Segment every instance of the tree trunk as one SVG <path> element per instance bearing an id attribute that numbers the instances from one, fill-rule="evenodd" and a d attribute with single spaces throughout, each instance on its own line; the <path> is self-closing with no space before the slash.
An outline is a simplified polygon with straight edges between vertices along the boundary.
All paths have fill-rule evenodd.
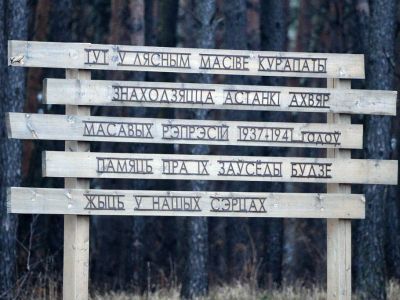
<path id="1" fill-rule="evenodd" d="M 157 264 L 162 271 L 162 280 L 166 281 L 172 278 L 172 272 L 171 263 L 176 264 L 177 257 L 176 253 L 178 253 L 179 247 L 177 242 L 178 238 L 177 231 L 177 217 L 171 217 L 159 218 L 155 217 L 155 220 L 160 223 L 159 227 L 163 228 L 163 232 L 160 236 L 160 247 L 159 252 L 156 256 L 158 259 Z M 156 27 L 156 38 L 157 46 L 166 47 L 176 47 L 177 43 L 177 20 L 179 0 L 164 0 L 154 3 L 157 7 L 157 17 L 155 21 Z M 151 73 L 152 77 L 155 81 L 168 82 L 175 81 L 176 74 L 172 73 L 163 72 L 159 73 Z M 157 147 L 153 153 L 174 153 L 174 145 L 170 144 L 164 144 Z M 176 189 L 176 183 L 170 183 L 161 180 L 157 182 L 157 189 L 168 190 L 172 190 Z M 170 119 L 174 118 L 174 109 L 168 110 L 158 110 L 154 116 Z"/>
<path id="2" fill-rule="evenodd" d="M 262 50 L 271 51 L 285 51 L 287 43 L 287 1 L 277 1 L 267 0 L 261 2 L 261 46 Z M 275 284 L 280 285 L 282 278 L 283 220 L 281 219 L 268 219 L 266 222 L 265 232 L 266 230 L 265 241 L 264 266 L 264 278 L 261 278 L 263 286 L 271 287 Z M 284 78 L 280 77 L 271 77 L 273 78 L 263 77 L 263 85 L 282 85 L 285 83 Z M 265 113 L 265 118 L 272 122 L 276 122 L 283 121 L 283 114 L 278 112 L 274 113 Z M 286 151 L 278 148 L 268 148 L 265 154 L 271 156 L 283 156 Z M 280 192 L 284 191 L 284 185 L 281 183 L 272 183 L 267 185 L 271 191 Z"/>
<path id="3" fill-rule="evenodd" d="M 0 57 L 1 61 L 0 80 L 4 87 L 1 91 L 0 112 L 1 123 L 0 158 L 1 193 L 0 206 L 0 298 L 5 299 L 11 299 L 13 294 L 12 290 L 15 282 L 17 215 L 7 214 L 7 207 L 6 198 L 7 188 L 11 186 L 19 186 L 21 182 L 21 158 L 22 150 L 20 141 L 8 139 L 4 122 L 6 112 L 15 111 L 22 111 L 25 99 L 25 72 L 23 68 L 12 68 L 7 66 L 7 40 L 12 39 L 27 40 L 27 5 L 26 0 L 10 1 L 6 1 L 0 0 Z"/>
<path id="4" fill-rule="evenodd" d="M 177 43 L 177 28 L 179 0 L 168 0 L 158 1 L 150 0 L 146 2 L 146 15 L 147 13 L 146 31 L 150 34 L 146 38 L 149 42 L 145 45 L 167 47 L 175 47 Z M 150 81 L 156 81 L 169 82 L 174 81 L 177 74 L 165 72 L 158 73 L 150 72 L 147 75 Z"/>
<path id="5" fill-rule="evenodd" d="M 184 276 L 181 294 L 183 298 L 190 299 L 207 295 L 208 289 L 208 232 L 207 219 L 203 217 L 194 217 L 187 219 L 186 227 L 187 225 L 188 253 L 186 263 L 186 275 Z M 205 0 L 203 1 L 197 1 L 193 3 L 194 7 L 193 13 L 196 20 L 195 27 L 195 31 L 196 47 L 201 48 L 215 48 L 215 25 L 213 22 L 216 11 L 216 0 Z M 209 147 L 206 145 L 197 145 L 191 148 L 191 154 L 204 155 L 209 154 Z M 191 181 L 191 189 L 195 191 L 207 190 L 207 181 Z M 212 76 L 203 74 L 197 74 L 197 82 L 208 83 L 212 83 Z M 209 110 L 195 110 L 194 115 L 195 119 L 200 119 L 205 120 Z"/>
<path id="6" fill-rule="evenodd" d="M 31 113 L 36 113 L 38 108 L 38 94 L 42 93 L 43 68 L 29 68 L 27 71 L 27 99 L 24 111 Z M 35 14 L 33 40 L 38 41 L 46 41 L 47 37 L 48 29 L 47 25 L 49 20 L 49 13 L 51 4 L 50 0 L 42 0 L 37 3 Z M 34 142 L 30 140 L 23 141 L 23 155 L 24 159 L 22 163 L 22 176 L 26 177 L 31 168 L 34 166 L 35 159 L 33 159 L 35 153 L 34 148 Z"/>
<path id="7" fill-rule="evenodd" d="M 58 1 L 51 1 L 47 12 L 50 16 L 44 26 L 48 26 L 48 38 L 43 35 L 43 40 L 48 40 L 56 42 L 73 42 L 72 18 L 74 6 L 73 5 L 73 0 L 60 0 Z M 44 226 L 51 224 L 48 228 L 46 237 L 49 242 L 47 250 L 51 253 L 56 253 L 62 247 L 64 240 L 63 232 L 64 228 L 64 216 L 60 215 L 40 215 L 39 218 L 45 220 Z M 65 143 L 57 141 L 32 141 L 36 147 L 34 155 L 36 163 L 34 167 L 38 178 L 46 185 L 49 179 L 42 176 L 41 169 L 37 167 L 37 161 L 41 161 L 41 157 L 42 151 L 52 148 Z M 43 78 L 56 77 L 65 78 L 65 70 L 59 69 L 28 68 L 28 76 L 31 71 L 39 71 L 43 72 L 39 82 L 39 88 L 43 90 Z M 46 108 L 45 113 L 64 113 L 66 107 L 58 105 Z M 55 259 L 53 263 L 57 266 L 63 265 L 63 256 L 62 251 Z M 41 229 L 39 223 L 36 229 L 32 227 L 32 231 L 40 232 Z M 40 22 L 46 22 L 41 20 L 38 25 L 43 26 Z M 28 77 L 28 88 L 30 87 Z M 23 156 L 24 160 L 29 159 Z M 63 272 L 61 268 L 61 275 L 62 276 Z M 42 3 L 47 1 L 38 1 Z M 29 89 L 27 92 L 31 92 Z"/>
<path id="8" fill-rule="evenodd" d="M 143 290 L 145 283 L 145 272 L 146 268 L 145 257 L 145 249 L 144 247 L 145 243 L 144 239 L 146 238 L 144 234 L 146 223 L 145 217 L 133 217 L 133 249 L 132 254 L 133 276 L 133 286 L 139 290 Z M 130 0 L 129 4 L 130 12 L 130 43 L 133 45 L 145 45 L 145 0 Z M 134 80 L 139 80 L 143 81 L 145 78 L 145 73 L 136 73 L 134 76 Z M 147 111 L 146 108 L 134 108 L 141 117 L 145 116 Z M 140 189 L 143 187 L 138 185 L 135 188 Z M 141 145 L 142 148 L 145 145 Z"/>
<path id="9" fill-rule="evenodd" d="M 135 291 L 142 291 L 145 286 L 145 278 L 146 264 L 144 252 L 144 231 L 146 227 L 146 218 L 142 217 L 122 218 L 115 218 L 111 216 L 93 216 L 91 219 L 95 236 L 93 240 L 94 249 L 93 262 L 93 274 L 95 281 L 103 285 L 106 281 L 110 288 L 120 289 L 129 284 L 133 284 Z M 108 40 L 110 44 L 137 45 L 143 46 L 145 41 L 144 0 L 112 0 L 111 5 Z M 116 116 L 145 117 L 147 112 L 145 107 L 130 108 L 126 107 L 101 107 L 101 115 Z M 100 152 L 126 152 L 137 153 L 143 152 L 145 147 L 151 147 L 151 145 L 140 144 L 110 143 L 101 143 Z M 145 189 L 149 187 L 150 181 L 146 180 L 123 181 L 103 180 L 100 183 L 102 187 L 112 187 L 118 189 Z M 145 72 L 106 72 L 111 80 L 134 80 L 143 81 L 145 77 Z M 117 276 L 110 281 L 109 272 L 116 272 Z M 120 249 L 127 249 L 127 251 L 120 252 Z M 116 256 L 117 251 L 122 254 Z M 108 264 L 103 263 L 108 260 Z"/>
<path id="10" fill-rule="evenodd" d="M 388 186 L 385 213 L 385 221 L 386 225 L 385 240 L 385 251 L 387 279 L 393 279 L 400 280 L 400 209 L 399 186 Z M 397 160 L 399 159 L 398 150 L 399 152 L 399 144 L 398 140 L 400 131 L 400 124 L 399 117 L 395 117 L 392 124 L 391 141 L 392 154 L 390 159 Z M 390 63 L 389 67 L 391 71 L 389 75 L 393 80 L 395 71 L 394 61 L 395 57 L 394 52 L 386 56 Z M 394 89 L 393 81 L 390 82 L 387 86 L 388 89 Z M 396 20 L 393 20 L 392 26 L 396 26 L 395 24 Z M 398 32 L 398 19 L 397 22 L 397 31 L 395 34 L 396 36 Z M 390 51 L 398 51 L 398 50 L 391 49 Z M 397 109 L 398 115 L 399 113 L 399 109 Z M 396 6 L 396 11 L 399 9 Z M 395 43 L 399 42 L 393 41 Z"/>
<path id="11" fill-rule="evenodd" d="M 400 226 L 399 213 L 400 211 L 398 193 L 398 186 L 392 186 L 388 188 L 387 202 L 385 214 L 386 216 L 385 220 L 386 224 L 385 242 L 386 266 L 388 279 L 393 279 L 400 280 Z M 398 156 L 392 157 L 390 158 L 393 159 L 398 160 Z"/>
<path id="12" fill-rule="evenodd" d="M 227 224 L 227 243 L 229 276 L 232 281 L 243 279 L 249 276 L 248 272 L 251 268 L 247 269 L 251 256 L 251 252 L 249 238 L 248 222 L 247 218 L 228 218 L 226 222 Z M 239 49 L 243 50 L 247 49 L 246 28 L 246 0 L 233 0 L 223 2 L 224 24 L 224 40 L 223 44 L 225 49 Z M 240 120 L 247 121 L 249 114 L 247 111 L 231 111 L 219 113 L 223 119 Z M 246 80 L 244 76 L 227 76 L 225 82 L 231 84 L 245 84 Z M 234 153 L 228 153 L 242 156 L 249 155 L 248 147 L 235 147 Z M 235 186 L 235 191 L 249 191 L 250 182 L 242 182 Z M 227 182 L 221 182 L 222 189 L 228 191 L 231 184 Z M 227 154 L 227 147 L 219 147 L 220 151 L 220 155 Z"/>
<path id="13" fill-rule="evenodd" d="M 386 299 L 385 285 L 386 283 L 384 245 L 385 227 L 385 206 L 389 187 L 380 185 L 370 185 L 365 187 L 366 203 L 366 219 L 360 222 L 357 233 L 358 241 L 357 252 L 355 256 L 358 260 L 356 274 L 356 284 L 364 299 Z M 371 0 L 369 9 L 365 9 L 363 17 L 368 19 L 367 26 L 361 29 L 368 33 L 368 42 L 365 46 L 366 62 L 366 89 L 392 89 L 394 73 L 393 67 L 395 30 L 396 0 Z M 367 118 L 366 143 L 366 154 L 369 159 L 389 159 L 391 154 L 391 117 L 372 116 Z M 365 36 L 365 33 L 360 35 Z"/>

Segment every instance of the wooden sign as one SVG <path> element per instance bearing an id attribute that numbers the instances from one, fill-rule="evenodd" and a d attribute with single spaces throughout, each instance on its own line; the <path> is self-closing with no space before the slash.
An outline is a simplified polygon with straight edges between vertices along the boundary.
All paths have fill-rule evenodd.
<path id="1" fill-rule="evenodd" d="M 290 182 L 350 183 L 369 184 L 397 184 L 397 161 L 383 160 L 337 159 L 295 157 L 291 158 L 285 157 L 224 156 L 206 155 L 141 154 L 109 153 L 59 152 L 45 151 L 43 158 L 43 176 L 54 177 L 109 178 L 165 179 L 210 180 L 261 181 Z"/>
<path id="2" fill-rule="evenodd" d="M 353 194 L 316 194 L 288 193 L 249 193 L 227 192 L 177 191 L 116 190 L 54 189 L 30 188 L 10 188 L 7 200 L 9 212 L 15 213 L 97 215 L 163 216 L 241 217 L 280 217 L 303 218 L 364 218 L 365 199 L 363 195 Z"/>
<path id="3" fill-rule="evenodd" d="M 327 299 L 351 298 L 351 218 L 365 218 L 365 196 L 352 194 L 350 184 L 397 184 L 398 170 L 397 160 L 351 159 L 351 151 L 345 149 L 362 148 L 362 125 L 351 125 L 350 114 L 396 115 L 397 92 L 351 90 L 351 79 L 365 77 L 363 55 L 179 48 L 19 41 L 8 41 L 8 62 L 10 66 L 56 68 L 67 69 L 66 79 L 49 79 L 44 81 L 44 103 L 66 105 L 66 115 L 52 115 L 11 113 L 7 115 L 8 134 L 11 138 L 65 140 L 65 152 L 48 151 L 43 153 L 42 166 L 44 176 L 65 177 L 65 189 L 11 188 L 8 193 L 7 210 L 12 213 L 64 214 L 64 282 L 63 295 L 65 299 L 88 299 L 89 257 L 89 215 L 261 217 L 327 218 Z M 113 106 L 218 109 L 328 113 L 326 124 L 151 119 L 145 118 L 90 117 L 90 107 L 96 105 Z M 91 190 L 89 180 L 84 178 L 256 181 L 327 183 L 327 194 L 314 194 L 187 191 Z M 256 146 L 306 147 L 326 148 L 328 158 L 231 156 L 121 153 L 92 153 L 88 141 Z M 112 70 L 266 76 L 311 77 L 327 79 L 329 88 L 294 87 L 115 81 L 91 81 L 88 70 Z"/>
<path id="4" fill-rule="evenodd" d="M 65 189 L 10 188 L 7 200 L 7 211 L 14 213 L 64 214 L 64 299 L 87 299 L 89 271 L 89 215 L 263 217 L 327 218 L 327 297 L 334 300 L 339 296 L 351 299 L 351 218 L 365 218 L 365 196 L 351 194 L 350 184 L 397 184 L 398 170 L 397 161 L 385 160 L 351 159 L 351 151 L 343 149 L 362 148 L 362 125 L 351 125 L 350 114 L 396 115 L 397 91 L 352 91 L 350 79 L 365 78 L 364 55 L 177 48 L 18 41 L 8 41 L 8 60 L 10 66 L 56 68 L 67 69 L 66 79 L 49 79 L 44 81 L 44 103 L 66 105 L 66 115 L 51 115 L 11 113 L 7 115 L 8 134 L 11 138 L 65 140 L 65 152 L 44 151 L 42 160 L 43 176 L 65 177 Z M 85 178 L 258 181 L 327 183 L 327 194 L 253 193 L 194 191 L 89 190 L 89 180 Z M 221 109 L 327 113 L 327 124 L 284 123 L 101 117 L 91 117 L 89 106 L 112 106 Z M 91 153 L 88 141 L 197 144 L 253 146 L 309 147 L 325 148 L 329 158 L 192 155 L 120 153 Z M 327 79 L 329 88 L 262 86 L 90 80 L 90 72 L 84 70 L 109 70 L 267 76 L 310 77 Z"/>
<path id="5" fill-rule="evenodd" d="M 359 114 L 396 115 L 397 91 L 351 90 L 342 90 L 338 89 L 267 86 L 231 85 L 184 83 L 116 81 L 47 79 L 44 82 L 44 103 L 51 104 L 90 105 L 113 106 L 130 106 L 184 108 L 222 109 L 245 110 L 278 111 L 301 112 L 323 112 Z"/>
<path id="6" fill-rule="evenodd" d="M 246 75 L 333 78 L 357 78 L 361 79 L 365 78 L 364 55 L 344 54 L 308 53 L 234 50 L 199 49 L 113 45 L 106 45 L 83 43 L 65 43 L 18 41 L 8 41 L 9 64 L 13 66 L 86 69 L 166 72 Z"/>
<path id="7" fill-rule="evenodd" d="M 362 148 L 362 125 L 334 125 L 311 123 L 285 123 L 193 120 L 143 118 L 99 117 L 67 115 L 10 113 L 6 115 L 9 137 L 21 139 L 31 139 L 85 141 L 139 142 L 146 143 L 208 144 L 250 146 L 314 147 L 319 148 Z"/>

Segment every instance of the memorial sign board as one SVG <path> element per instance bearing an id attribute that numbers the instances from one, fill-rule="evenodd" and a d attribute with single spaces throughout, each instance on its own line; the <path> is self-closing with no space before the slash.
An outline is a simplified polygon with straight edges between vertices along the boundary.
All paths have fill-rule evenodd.
<path id="1" fill-rule="evenodd" d="M 351 194 L 338 194 L 270 193 L 207 192 L 195 191 L 152 191 L 134 190 L 130 191 L 122 190 L 49 189 L 35 188 L 10 188 L 9 193 L 9 199 L 16 199 L 10 208 L 14 213 L 95 215 L 170 216 L 252 217 L 280 217 L 303 218 L 363 218 L 365 212 L 364 207 L 365 199 L 363 195 Z"/>
<path id="2" fill-rule="evenodd" d="M 270 157 L 238 156 L 151 154 L 107 153 L 47 151 L 43 154 L 43 175 L 51 177 L 104 178 L 149 179 L 204 180 L 262 181 L 289 182 L 349 183 L 360 184 L 397 184 L 397 161 L 385 160 L 309 158 L 299 157 Z"/>
<path id="3" fill-rule="evenodd" d="M 97 80 L 82 80 L 46 79 L 44 83 L 44 102 L 48 104 L 59 104 L 112 106 L 194 108 L 215 109 L 250 110 L 270 111 L 344 113 L 353 114 L 371 114 L 396 115 L 397 92 L 393 91 L 361 90 L 344 90 L 329 88 L 264 86 L 235 85 L 156 82 L 103 81 Z"/>
<path id="4" fill-rule="evenodd" d="M 195 73 L 242 75 L 273 76 L 313 77 L 324 78 L 365 78 L 363 55 L 345 54 L 310 53 L 286 52 L 206 49 L 114 45 L 107 45 L 82 43 L 35 42 L 27 41 L 9 41 L 8 47 L 9 57 L 9 63 L 13 66 L 60 68 L 114 70 Z"/>
<path id="5" fill-rule="evenodd" d="M 271 146 L 294 147 L 335 148 L 362 149 L 362 125 L 333 125 L 313 123 L 298 123 L 214 121 L 144 118 L 99 117 L 89 116 L 10 113 L 7 116 L 7 124 L 10 137 L 24 139 L 63 140 L 125 142 L 157 143 L 198 144 L 246 146 Z"/>
<path id="6" fill-rule="evenodd" d="M 395 115 L 397 93 L 393 91 L 375 91 L 351 90 L 351 79 L 364 79 L 364 55 L 315 53 L 177 48 L 20 41 L 8 41 L 9 65 L 23 67 L 66 68 L 66 79 L 46 79 L 44 83 L 44 104 L 66 105 L 66 115 L 8 113 L 7 118 L 8 133 L 10 138 L 65 140 L 65 151 L 44 151 L 42 160 L 43 176 L 65 177 L 65 188 L 59 189 L 13 187 L 9 189 L 7 205 L 9 213 L 64 214 L 64 299 L 88 299 L 89 231 L 89 215 L 259 217 L 327 218 L 327 299 L 336 299 L 339 294 L 345 299 L 351 299 L 351 218 L 365 218 L 365 199 L 363 195 L 351 194 L 351 184 L 397 184 L 398 164 L 393 160 L 351 159 L 351 149 L 362 149 L 362 125 L 352 125 L 350 114 Z M 188 191 L 118 190 L 90 189 L 90 178 L 255 181 L 261 182 L 274 181 L 278 182 L 327 183 L 327 193 L 280 193 Z M 90 106 L 106 106 L 240 110 L 327 113 L 327 124 L 307 123 L 169 119 L 90 116 Z M 90 152 L 90 141 L 105 142 L 162 143 L 216 145 L 326 148 L 328 158 L 314 157 L 278 157 L 226 155 L 185 155 L 157 153 L 112 153 Z M 90 70 L 104 70 L 299 77 L 326 78 L 328 88 L 265 86 L 91 80 Z"/>

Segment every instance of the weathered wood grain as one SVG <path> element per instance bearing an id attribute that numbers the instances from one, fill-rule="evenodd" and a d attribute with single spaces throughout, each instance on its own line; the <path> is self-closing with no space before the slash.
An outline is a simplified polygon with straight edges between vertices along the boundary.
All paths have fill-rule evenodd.
<path id="1" fill-rule="evenodd" d="M 96 117 L 68 115 L 7 113 L 7 123 L 9 137 L 21 139 L 66 140 L 75 141 L 99 141 L 122 142 L 159 143 L 226 145 L 249 146 L 313 147 L 318 148 L 335 148 L 362 149 L 363 125 L 332 125 L 313 123 L 254 122 L 225 121 L 191 120 L 146 118 Z"/>
<path id="2" fill-rule="evenodd" d="M 396 115 L 396 109 L 397 91 L 365 90 L 347 90 L 326 88 L 266 86 L 230 85 L 187 83 L 151 82 L 83 80 L 45 79 L 44 84 L 44 102 L 48 104 L 64 104 L 114 106 L 187 108 L 250 110 L 300 112 L 324 112 L 357 114 Z"/>
<path id="3" fill-rule="evenodd" d="M 220 217 L 279 217 L 302 218 L 365 218 L 365 199 L 363 195 L 355 194 L 324 194 L 284 193 L 248 193 L 226 192 L 178 191 L 126 190 L 57 189 L 31 188 L 15 188 L 9 189 L 8 200 L 11 213 L 34 214 L 65 214 L 88 215 L 106 215 L 161 216 L 197 216 Z"/>
<path id="4" fill-rule="evenodd" d="M 17 41 L 13 40 L 8 42 L 8 60 L 10 65 L 15 66 L 55 68 L 95 69 L 110 70 L 145 71 L 168 72 L 248 75 L 269 76 L 310 77 L 329 78 L 364 78 L 364 55 L 346 54 L 306 53 L 232 50 L 197 49 L 114 45 L 105 45 L 82 43 L 68 43 Z"/>
<path id="5" fill-rule="evenodd" d="M 340 218 L 327 220 L 327 299 L 330 300 L 338 299 L 343 300 L 351 300 L 352 291 L 351 278 L 352 273 L 351 268 L 351 221 L 346 218 Z M 327 118 L 328 124 L 351 124 L 351 119 L 349 115 L 335 114 L 328 114 Z M 351 80 L 328 79 L 327 86 L 340 90 L 349 90 L 351 87 Z M 327 149 L 327 158 L 344 159 L 351 159 L 351 151 L 347 150 Z M 334 194 L 338 193 L 351 194 L 351 185 L 327 184 L 327 192 Z"/>
<path id="6" fill-rule="evenodd" d="M 81 153 L 46 151 L 43 155 L 43 175 L 50 177 L 114 178 L 167 179 L 208 180 L 274 181 L 285 182 L 353 183 L 368 184 L 397 184 L 397 161 L 387 160 L 332 159 L 323 158 L 283 157 L 226 156 L 206 155 L 139 154 L 121 153 Z"/>
<path id="7" fill-rule="evenodd" d="M 89 296 L 88 288 L 89 284 L 89 231 L 90 223 L 89 217 L 76 215 L 64 215 L 64 236 L 63 271 L 63 299 L 87 300 Z M 66 188 L 89 188 L 90 184 L 89 180 L 78 178 L 64 178 L 64 184 Z M 86 142 L 76 141 L 65 141 L 65 151 L 90 151 L 90 144 Z M 66 69 L 66 78 L 81 79 L 87 80 L 91 78 L 91 72 L 86 70 Z M 66 114 L 71 114 L 81 116 L 90 116 L 90 108 L 76 105 L 66 105 Z"/>

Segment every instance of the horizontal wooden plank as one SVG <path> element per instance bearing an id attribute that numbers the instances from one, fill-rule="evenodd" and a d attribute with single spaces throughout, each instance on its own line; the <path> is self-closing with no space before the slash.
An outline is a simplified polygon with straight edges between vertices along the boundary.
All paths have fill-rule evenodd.
<path id="1" fill-rule="evenodd" d="M 202 144 L 250 146 L 314 147 L 319 148 L 337 148 L 362 149 L 362 125 L 333 125 L 313 123 L 246 122 L 230 121 L 191 120 L 146 118 L 98 117 L 67 115 L 7 113 L 7 123 L 9 137 L 21 139 L 62 140 L 155 143 Z"/>
<path id="2" fill-rule="evenodd" d="M 63 43 L 47 42 L 17 41 L 11 40 L 8 44 L 8 52 L 9 64 L 15 66 L 59 68 L 92 69 L 138 71 L 221 74 L 244 75 L 272 76 L 307 77 L 330 78 L 364 78 L 364 55 L 346 54 L 309 53 L 260 51 L 237 50 L 176 48 L 137 46 L 90 44 L 86 43 Z"/>
<path id="3" fill-rule="evenodd" d="M 338 183 L 383 184 L 397 184 L 397 161 L 387 160 L 332 159 L 324 158 L 280 157 L 230 156 L 202 155 L 145 154 L 117 153 L 105 153 L 67 152 L 45 151 L 43 159 L 43 175 L 51 177 L 111 178 L 118 178 L 198 180 L 270 181 L 283 182 L 305 182 Z"/>
<path id="4" fill-rule="evenodd" d="M 226 192 L 178 191 L 127 190 L 101 190 L 67 189 L 21 188 L 10 188 L 8 196 L 8 205 L 10 213 L 35 214 L 58 214 L 136 216 L 196 216 L 219 217 L 279 217 L 302 218 L 365 218 L 365 199 L 363 195 L 355 194 L 312 194 L 290 193 L 248 193 Z"/>
<path id="5" fill-rule="evenodd" d="M 184 83 L 150 82 L 118 81 L 45 79 L 44 84 L 44 103 L 51 104 L 92 105 L 113 106 L 152 107 L 187 108 L 249 110 L 303 112 L 323 112 L 357 114 L 392 115 L 396 114 L 397 91 L 369 90 L 348 90 L 325 88 L 266 86 L 231 85 Z"/>

